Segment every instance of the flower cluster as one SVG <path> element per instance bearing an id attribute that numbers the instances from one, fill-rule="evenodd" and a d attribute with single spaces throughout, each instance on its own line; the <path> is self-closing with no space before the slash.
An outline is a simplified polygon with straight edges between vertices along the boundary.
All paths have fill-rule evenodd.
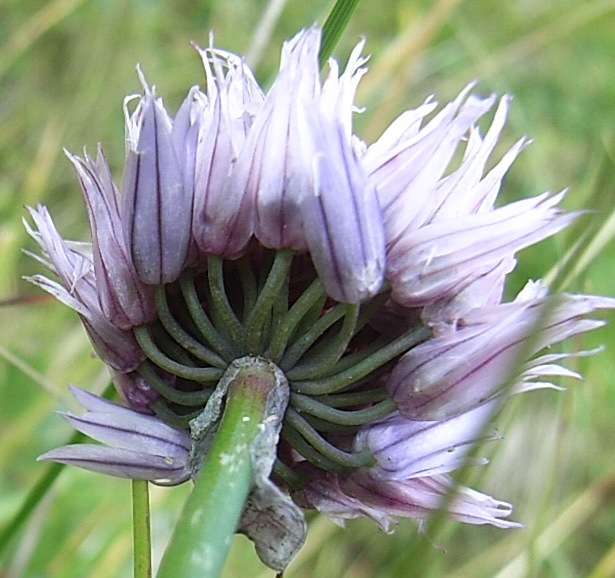
<path id="1" fill-rule="evenodd" d="M 432 99 L 398 117 L 374 144 L 367 145 L 351 132 L 355 89 L 366 70 L 360 41 L 343 72 L 330 60 L 328 76 L 321 83 L 318 67 L 320 31 L 312 27 L 284 44 L 279 75 L 265 96 L 241 58 L 214 48 L 198 49 L 205 67 L 206 91 L 193 86 L 173 118 L 140 73 L 143 95 L 125 100 L 127 156 L 123 183 L 116 186 L 101 149 L 95 158 L 69 155 L 83 189 L 92 233 L 92 246 L 62 240 L 44 206 L 29 210 L 35 227 L 28 226 L 56 280 L 37 275 L 30 280 L 78 312 L 98 355 L 112 370 L 115 382 L 130 409 L 110 405 L 82 392 L 76 396 L 91 411 L 81 418 L 67 416 L 74 426 L 111 446 L 58 448 L 43 457 L 117 475 L 176 483 L 187 479 L 190 422 L 202 411 L 220 378 L 234 360 L 247 356 L 266 358 L 282 370 L 291 390 L 271 478 L 303 507 L 315 508 L 338 520 L 368 515 L 386 530 L 396 516 L 422 519 L 445 505 L 450 515 L 464 522 L 510 527 L 511 505 L 454 484 L 451 472 L 481 459 L 467 456 L 475 443 L 496 437 L 489 428 L 490 419 L 510 394 L 551 385 L 551 377 L 577 375 L 559 364 L 571 354 L 541 353 L 546 347 L 601 325 L 586 316 L 596 309 L 615 307 L 614 299 L 579 295 L 549 296 L 543 284 L 530 282 L 513 302 L 502 302 L 503 286 L 519 250 L 559 232 L 578 216 L 557 208 L 564 194 L 546 194 L 497 207 L 495 203 L 504 175 L 527 141 L 521 139 L 496 163 L 488 163 L 506 119 L 510 98 L 477 97 L 468 86 L 454 101 L 440 109 Z M 495 108 L 483 135 L 476 123 Z"/>

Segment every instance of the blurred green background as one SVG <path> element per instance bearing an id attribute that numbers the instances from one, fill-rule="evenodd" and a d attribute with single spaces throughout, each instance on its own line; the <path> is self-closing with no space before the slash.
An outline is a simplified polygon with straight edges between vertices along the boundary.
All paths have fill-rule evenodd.
<path id="1" fill-rule="evenodd" d="M 281 42 L 301 28 L 324 20 L 332 3 L 324 1 L 168 0 L 0 0 L 0 301 L 0 488 L 0 530 L 47 467 L 34 461 L 37 455 L 66 441 L 70 428 L 52 411 L 74 406 L 66 386 L 69 382 L 100 392 L 109 380 L 104 367 L 93 357 L 76 315 L 20 279 L 41 269 L 21 248 L 35 249 L 22 228 L 23 205 L 47 204 L 63 234 L 68 238 L 87 239 L 86 219 L 79 188 L 61 147 L 78 153 L 102 143 L 115 176 L 120 179 L 124 152 L 122 98 L 140 89 L 134 67 L 137 62 L 173 112 L 192 84 L 203 83 L 200 62 L 188 41 L 206 44 L 213 31 L 216 45 L 248 56 L 259 80 L 267 87 L 277 69 Z M 452 99 L 468 81 L 479 79 L 477 91 L 514 94 L 509 124 L 494 159 L 523 134 L 535 141 L 518 159 L 505 183 L 502 201 L 570 187 L 566 208 L 592 208 L 571 230 L 522 253 L 508 289 L 512 295 L 529 279 L 563 269 L 558 283 L 569 291 L 614 294 L 615 172 L 615 1 L 563 0 L 494 2 L 487 0 L 362 0 L 335 54 L 342 63 L 359 37 L 365 35 L 371 60 L 356 101 L 367 110 L 356 118 L 356 133 L 371 142 L 402 109 L 417 106 L 431 93 L 442 103 Z M 489 466 L 468 472 L 473 486 L 516 504 L 514 518 L 527 526 L 514 532 L 448 523 L 437 536 L 421 536 L 413 522 L 402 521 L 393 536 L 386 536 L 368 521 L 353 521 L 343 531 L 324 518 L 312 517 L 308 543 L 284 577 L 384 578 L 404 576 L 470 578 L 571 577 L 615 577 L 615 337 L 612 326 L 596 332 L 574 348 L 607 345 L 598 357 L 573 359 L 573 366 L 585 374 L 585 382 L 567 382 L 567 392 L 542 391 L 515 398 L 497 420 L 504 439 L 480 451 L 493 457 Z M 130 483 L 67 468 L 0 559 L 0 577 L 131 577 Z M 155 558 L 160 557 L 188 486 L 151 490 Z M 270 577 L 274 574 L 260 564 L 247 540 L 237 537 L 224 576 Z"/>

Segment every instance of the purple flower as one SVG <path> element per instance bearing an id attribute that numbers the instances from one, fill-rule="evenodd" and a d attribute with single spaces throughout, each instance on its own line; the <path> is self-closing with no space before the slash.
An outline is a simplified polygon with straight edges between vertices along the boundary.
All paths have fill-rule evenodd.
<path id="1" fill-rule="evenodd" d="M 343 134 L 343 126 L 329 122 L 325 119 L 313 119 L 312 130 L 316 133 L 314 141 L 320 143 L 320 150 L 329 149 L 328 154 L 318 153 L 313 160 L 314 188 L 304 201 L 305 214 L 303 218 L 307 242 L 312 260 L 329 296 L 338 301 L 354 303 L 364 301 L 378 292 L 384 280 L 385 256 L 385 241 L 383 224 L 375 189 L 368 179 L 352 147 Z"/>
<path id="2" fill-rule="evenodd" d="M 39 260 L 59 277 L 60 283 L 40 275 L 36 275 L 27 279 L 73 309 L 79 314 L 95 350 L 102 360 L 112 368 L 122 372 L 127 372 L 135 369 L 144 357 L 132 333 L 124 330 L 120 325 L 115 325 L 104 315 L 100 305 L 98 286 L 91 254 L 91 245 L 70 243 L 62 239 L 55 227 L 46 208 L 40 205 L 37 209 L 28 209 L 37 229 L 36 232 L 26 224 L 27 230 L 44 251 L 44 257 Z"/>
<path id="3" fill-rule="evenodd" d="M 127 328 L 151 321 L 155 318 L 155 312 L 151 287 L 144 284 L 138 276 L 126 249 L 119 206 L 120 194 L 111 177 L 102 149 L 98 148 L 96 162 L 84 152 L 84 159 L 66 153 L 77 173 L 86 202 L 93 239 L 92 250 L 98 297 L 102 311 L 110 322 L 119 327 Z"/>
<path id="4" fill-rule="evenodd" d="M 79 403 L 88 410 L 82 417 L 69 412 L 61 414 L 75 429 L 106 445 L 80 444 L 65 446 L 52 450 L 40 456 L 38 460 L 49 460 L 129 479 L 150 480 L 162 485 L 174 485 L 182 483 L 190 478 L 188 459 L 191 443 L 190 437 L 186 432 L 170 427 L 157 418 L 145 415 L 88 393 L 72 386 L 71 391 Z"/>
<path id="5" fill-rule="evenodd" d="M 174 133 L 181 124 L 174 125 L 162 103 L 148 86 L 141 74 L 141 80 L 145 93 L 132 114 L 125 108 L 128 151 L 123 185 L 122 220 L 126 245 L 129 249 L 132 261 L 141 280 L 148 284 L 162 284 L 171 282 L 178 278 L 187 260 L 190 238 L 188 234 L 192 217 L 192 207 L 193 191 L 185 187 L 182 162 L 180 156 L 183 152 L 181 138 L 177 138 Z M 185 137 L 185 131 L 181 130 L 179 135 Z"/>
<path id="6" fill-rule="evenodd" d="M 572 222 L 576 215 L 564 213 L 554 207 L 563 198 L 561 194 L 553 197 L 541 196 L 516 202 L 492 211 L 429 224 L 402 236 L 392 247 L 388 255 L 388 272 L 394 288 L 393 299 L 407 306 L 423 305 L 448 298 L 459 292 L 494 266 L 523 248 L 557 232 Z"/>
<path id="7" fill-rule="evenodd" d="M 510 395 L 542 387 L 558 387 L 553 377 L 581 377 L 562 365 L 567 358 L 596 352 L 544 353 L 551 346 L 599 327 L 603 322 L 589 318 L 595 310 L 615 308 L 615 299 L 581 295 L 549 295 L 539 282 L 529 284 L 514 302 L 502 302 L 506 278 L 515 266 L 517 252 L 560 231 L 580 215 L 559 209 L 564 193 L 541 195 L 500 206 L 495 203 L 506 171 L 528 142 L 522 138 L 496 161 L 491 157 L 505 124 L 511 98 L 478 97 L 469 84 L 453 102 L 441 108 L 432 100 L 399 116 L 374 144 L 367 145 L 351 132 L 355 91 L 366 69 L 360 41 L 342 73 L 333 60 L 322 84 L 317 70 L 321 31 L 312 27 L 284 44 L 279 74 L 265 96 L 241 58 L 214 48 L 198 49 L 205 68 L 206 88 L 192 87 L 173 118 L 140 75 L 144 91 L 132 113 L 125 106 L 128 149 L 123 187 L 114 186 L 104 157 L 69 157 L 77 172 L 88 207 L 93 247 L 64 242 L 44 208 L 30 211 L 36 227 L 27 229 L 43 249 L 43 260 L 60 282 L 37 276 L 31 280 L 79 312 L 100 358 L 113 369 L 114 381 L 131 410 L 119 417 L 118 408 L 77 393 L 90 414 L 66 417 L 74 427 L 110 445 L 55 450 L 44 456 L 112 474 L 178 482 L 185 478 L 190 424 L 204 409 L 222 375 L 235 360 L 247 356 L 266 358 L 282 370 L 291 389 L 271 480 L 288 490 L 298 504 L 319 510 L 337 520 L 366 515 L 387 531 L 396 516 L 423 520 L 443 507 L 453 519 L 511 529 L 511 505 L 454 483 L 452 473 L 486 461 L 469 455 L 474 444 L 499 439 L 490 421 Z M 484 135 L 476 125 L 496 107 Z"/>
<path id="8" fill-rule="evenodd" d="M 377 480 L 360 470 L 345 479 L 330 473 L 310 469 L 306 485 L 292 496 L 305 508 L 316 508 L 342 526 L 345 520 L 360 517 L 371 518 L 385 532 L 391 531 L 391 525 L 396 523 L 395 517 L 405 517 L 424 521 L 440 511 L 445 503 L 450 517 L 459 521 L 472 524 L 488 524 L 503 528 L 519 528 L 520 524 L 505 519 L 512 513 L 512 506 L 469 488 L 457 486 L 450 476 L 443 475 L 415 478 L 403 481 Z"/>
<path id="9" fill-rule="evenodd" d="M 306 249 L 305 235 L 302 224 L 302 206 L 306 197 L 314 191 L 312 164 L 316 151 L 313 145 L 313 139 L 305 137 L 305 131 L 309 129 L 310 112 L 317 94 L 319 72 L 317 62 L 320 30 L 312 29 L 284 44 L 279 74 L 256 117 L 233 171 L 229 185 L 231 197 L 239 190 L 252 197 L 255 208 L 255 235 L 264 246 L 275 249 L 292 248 L 301 251 Z"/>
<path id="10" fill-rule="evenodd" d="M 474 310 L 458 321 L 458 330 L 431 339 L 419 345 L 402 356 L 391 375 L 387 385 L 401 413 L 410 419 L 421 420 L 439 420 L 458 415 L 493 399 L 499 395 L 539 387 L 542 375 L 568 375 L 565 369 L 552 364 L 552 356 L 532 361 L 530 365 L 524 365 L 524 359 L 537 353 L 546 347 L 573 336 L 601 326 L 602 322 L 583 318 L 594 309 L 615 307 L 615 299 L 580 295 L 561 295 L 550 299 L 543 295 L 539 287 L 529 286 L 515 302 Z"/>
<path id="11" fill-rule="evenodd" d="M 364 428 L 357 434 L 354 443 L 358 452 L 367 447 L 377 459 L 377 463 L 370 471 L 370 476 L 375 479 L 400 481 L 421 477 L 429 477 L 461 469 L 470 463 L 477 466 L 486 463 L 485 459 L 475 458 L 469 463 L 467 454 L 478 442 L 499 439 L 495 432 L 486 433 L 486 429 L 497 408 L 491 401 L 452 418 L 436 421 L 415 421 L 408 419 L 398 411 Z"/>
<path id="12" fill-rule="evenodd" d="M 262 107 L 263 96 L 250 71 L 240 58 L 232 54 L 212 48 L 199 50 L 205 69 L 207 84 L 207 95 L 196 93 L 202 104 L 193 121 L 193 153 L 185 155 L 195 165 L 188 175 L 193 179 L 194 197 L 194 208 L 192 224 L 194 243 L 201 254 L 213 253 L 227 257 L 235 257 L 244 251 L 254 229 L 254 191 L 246 186 L 236 186 L 238 157 L 252 126 L 255 115 Z"/>

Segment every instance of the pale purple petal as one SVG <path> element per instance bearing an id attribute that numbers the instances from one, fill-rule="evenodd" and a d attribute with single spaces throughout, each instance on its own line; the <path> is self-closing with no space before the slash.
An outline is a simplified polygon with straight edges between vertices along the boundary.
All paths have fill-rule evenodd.
<path id="1" fill-rule="evenodd" d="M 411 350 L 402 357 L 390 376 L 387 387 L 392 394 L 401 413 L 411 419 L 422 420 L 442 419 L 460 414 L 486 402 L 518 383 L 540 376 L 540 370 L 531 364 L 525 374 L 524 358 L 531 356 L 545 347 L 601 326 L 602 322 L 583 317 L 597 309 L 611 309 L 615 307 L 615 299 L 579 295 L 563 295 L 552 299 L 534 298 L 473 311 L 462 322 L 466 325 L 458 330 L 429 340 Z"/>
<path id="2" fill-rule="evenodd" d="M 171 134 L 173 145 L 177 153 L 183 180 L 184 194 L 191 197 L 192 201 L 190 221 L 192 222 L 196 204 L 197 185 L 196 181 L 197 165 L 197 151 L 203 123 L 204 110 L 207 106 L 207 97 L 194 85 L 180 106 L 173 123 Z M 194 237 L 190 233 L 187 265 L 198 251 Z"/>
<path id="3" fill-rule="evenodd" d="M 62 239 L 54 225 L 45 207 L 39 206 L 37 210 L 28 208 L 36 226 L 36 231 L 27 226 L 28 231 L 42 248 L 52 269 L 59 277 L 60 283 L 51 280 L 41 275 L 36 275 L 27 279 L 52 295 L 79 313 L 96 352 L 106 364 L 120 371 L 133 371 L 145 357 L 131 332 L 121 329 L 112 324 L 102 312 L 98 296 L 92 259 L 83 253 L 71 249 L 68 243 Z"/>
<path id="4" fill-rule="evenodd" d="M 188 462 L 191 446 L 191 440 L 187 431 L 175 429 L 156 418 L 119 405 L 71 386 L 72 395 L 88 410 L 82 417 L 67 412 L 61 415 L 78 431 L 108 445 L 104 446 L 85 444 L 64 446 L 50 451 L 40 456 L 38 460 L 49 460 L 119 477 L 154 481 L 161 484 L 172 485 L 181 483 L 191 477 Z"/>
<path id="5" fill-rule="evenodd" d="M 301 506 L 314 508 L 338 522 L 363 516 L 374 520 L 383 531 L 389 531 L 395 517 L 410 518 L 423 521 L 442 511 L 449 517 L 470 524 L 489 524 L 502 528 L 519 528 L 520 524 L 506 519 L 512 512 L 512 505 L 457 484 L 447 475 L 418 478 L 402 481 L 373 480 L 367 472 L 358 470 L 345 479 L 311 468 L 305 468 L 309 473 L 309 480 L 303 489 L 293 493 L 293 497 Z"/>
<path id="6" fill-rule="evenodd" d="M 159 396 L 158 392 L 136 371 L 124 373 L 116 371 L 112 371 L 112 380 L 118 391 L 128 406 L 142 413 L 152 414 L 152 404 Z"/>
<path id="7" fill-rule="evenodd" d="M 517 382 L 512 385 L 511 393 L 521 393 L 538 389 L 553 389 L 561 391 L 566 389 L 560 385 L 547 381 L 543 378 L 560 377 L 572 378 L 580 381 L 584 377 L 578 372 L 552 362 L 566 359 L 587 356 L 591 356 L 601 352 L 603 348 L 599 347 L 591 350 L 580 351 L 557 354 L 542 355 L 527 363 Z M 603 324 L 600 322 L 596 322 L 598 327 Z"/>
<path id="8" fill-rule="evenodd" d="M 361 39 L 351 53 L 344 73 L 340 77 L 337 62 L 332 58 L 328 61 L 329 73 L 323 84 L 320 97 L 322 109 L 329 118 L 338 122 L 343 128 L 346 138 L 350 141 L 352 134 L 352 114 L 357 110 L 353 103 L 355 94 L 360 80 L 367 71 L 365 64 L 369 58 L 360 56 L 365 44 L 365 39 Z"/>
<path id="9" fill-rule="evenodd" d="M 456 470 L 468 465 L 480 465 L 487 462 L 483 459 L 477 458 L 470 460 L 467 455 L 476 443 L 497 438 L 492 432 L 487 433 L 486 426 L 497 408 L 492 404 L 487 404 L 450 419 L 439 421 L 411 421 L 397 412 L 387 418 L 364 427 L 356 436 L 354 446 L 356 452 L 368 448 L 377 460 L 377 465 L 370 469 L 370 475 L 376 479 L 393 480 L 404 480 L 415 477 L 431 476 Z"/>
<path id="10" fill-rule="evenodd" d="M 423 324 L 431 328 L 434 335 L 440 335 L 456 329 L 460 320 L 466 317 L 468 313 L 480 307 L 489 307 L 499 304 L 502 298 L 507 274 L 514 269 L 517 261 L 513 258 L 507 258 L 496 264 L 476 278 L 471 280 L 467 285 L 459 290 L 453 297 L 432 302 L 422 308 L 421 317 Z"/>
<path id="11" fill-rule="evenodd" d="M 77 444 L 60 447 L 45 453 L 37 458 L 41 461 L 52 461 L 82 468 L 91 471 L 122 478 L 153 481 L 161 485 L 177 485 L 189 479 L 190 473 L 184 460 L 175 460 L 171 458 L 144 454 L 128 450 L 89 444 Z"/>
<path id="12" fill-rule="evenodd" d="M 390 248 L 387 255 L 387 276 L 392 282 L 394 299 L 409 307 L 421 306 L 440 299 L 449 298 L 504 259 L 509 259 L 519 250 L 554 234 L 569 225 L 579 215 L 564 212 L 556 207 L 563 197 L 563 193 L 550 197 L 545 195 L 516 202 L 487 213 L 475 214 L 453 220 L 440 221 L 409 232 Z"/>
<path id="13" fill-rule="evenodd" d="M 465 523 L 474 524 L 488 524 L 502 528 L 520 528 L 521 524 L 505 519 L 512 514 L 512 505 L 466 487 L 459 486 L 449 477 L 445 475 L 409 479 L 405 481 L 393 481 L 375 480 L 365 473 L 358 471 L 341 483 L 343 491 L 360 501 L 391 516 L 408 517 L 420 520 L 427 519 L 443 509 L 447 516 Z"/>
<path id="14" fill-rule="evenodd" d="M 454 172 L 440 180 L 434 192 L 433 211 L 429 218 L 429 222 L 458 217 L 464 215 L 491 211 L 498 193 L 503 176 L 527 143 L 524 139 L 519 140 L 504 156 L 498 164 L 483 178 L 485 167 L 496 145 L 505 123 L 510 97 L 505 96 L 501 100 L 487 133 L 483 139 L 478 128 L 472 127 L 461 164 Z"/>
<path id="15" fill-rule="evenodd" d="M 103 313 L 114 325 L 126 329 L 153 320 L 155 313 L 151 288 L 143 284 L 138 277 L 125 247 L 118 203 L 119 193 L 113 182 L 105 158 L 99 147 L 96 163 L 86 153 L 82 159 L 65 151 L 77 173 L 85 199 L 93 238 L 93 259 L 98 297 Z"/>
<path id="16" fill-rule="evenodd" d="M 124 229 L 125 242 L 136 270 L 143 282 L 150 284 L 164 284 L 176 280 L 186 263 L 190 240 L 190 224 L 192 216 L 192 191 L 185 189 L 181 165 L 171 137 L 172 123 L 166 111 L 142 78 L 145 93 L 127 127 L 129 147 L 123 184 L 122 222 Z"/>
<path id="17" fill-rule="evenodd" d="M 302 225 L 301 205 L 304 198 L 313 187 L 312 159 L 314 151 L 309 134 L 303 130 L 304 118 L 315 105 L 318 83 L 318 51 L 320 40 L 320 30 L 313 28 L 301 32 L 284 45 L 279 73 L 259 112 L 238 160 L 229 184 L 229 190 L 232 195 L 237 191 L 245 190 L 255 198 L 256 206 L 255 235 L 264 246 L 271 248 L 291 248 L 301 251 L 305 250 L 306 243 Z"/>
<path id="18" fill-rule="evenodd" d="M 376 195 L 343 132 L 342 128 L 323 119 L 319 127 L 316 119 L 314 129 L 320 131 L 319 137 L 322 148 L 315 161 L 315 190 L 306 199 L 304 205 L 304 226 L 310 254 L 320 278 L 329 296 L 340 302 L 357 303 L 378 293 L 383 281 L 385 264 L 383 223 Z"/>
<path id="19" fill-rule="evenodd" d="M 384 168 L 392 159 L 393 151 L 397 151 L 399 146 L 403 151 L 403 146 L 407 143 L 414 142 L 421 129 L 421 125 L 427 116 L 437 108 L 438 104 L 429 97 L 419 108 L 405 111 L 392 121 L 379 138 L 373 143 L 369 145 L 364 160 L 365 165 L 370 174 Z M 401 161 L 395 165 L 390 164 L 389 168 L 392 175 L 403 166 Z M 409 163 L 407 170 L 415 170 L 419 167 L 413 167 Z"/>
<path id="20" fill-rule="evenodd" d="M 171 458 L 185 458 L 186 452 L 190 451 L 191 444 L 190 437 L 186 431 L 176 429 L 166 424 L 157 418 L 119 405 L 76 388 L 72 386 L 71 390 L 76 399 L 90 410 L 82 416 L 78 416 L 71 413 L 62 413 L 63 417 L 76 429 L 95 440 L 114 447 L 161 456 L 167 456 Z"/>
<path id="21" fill-rule="evenodd" d="M 377 190 L 386 225 L 387 243 L 393 243 L 406 232 L 418 229 L 431 220 L 438 207 L 435 191 L 437 183 L 442 177 L 463 137 L 476 121 L 491 108 L 494 98 L 480 99 L 474 96 L 467 98 L 471 85 L 416 134 L 411 130 L 407 136 L 388 150 L 377 143 L 368 148 L 364 160 L 367 171 Z M 430 107 L 424 105 L 423 109 L 426 114 Z M 407 119 L 414 124 L 416 118 Z"/>
<path id="22" fill-rule="evenodd" d="M 310 467 L 306 469 L 310 478 L 303 488 L 292 493 L 292 498 L 302 507 L 306 509 L 312 508 L 327 516 L 336 524 L 343 526 L 345 520 L 363 517 L 369 518 L 377 524 L 383 532 L 391 533 L 391 525 L 397 522 L 381 508 L 371 506 L 344 493 L 340 487 L 340 478 L 334 474 Z"/>
<path id="23" fill-rule="evenodd" d="M 228 181 L 234 172 L 236 162 L 257 112 L 262 105 L 263 96 L 250 71 L 241 58 L 229 53 L 211 48 L 203 49 L 197 47 L 204 65 L 207 83 L 207 102 L 202 111 L 197 145 L 194 184 L 195 190 L 194 211 L 192 223 L 193 236 L 200 251 L 230 257 L 238 256 L 245 248 L 253 232 L 254 195 L 251 191 L 240 187 L 232 188 Z"/>

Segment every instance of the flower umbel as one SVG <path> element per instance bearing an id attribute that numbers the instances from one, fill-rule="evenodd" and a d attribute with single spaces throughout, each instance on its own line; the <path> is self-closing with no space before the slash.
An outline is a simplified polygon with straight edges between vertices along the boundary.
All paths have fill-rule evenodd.
<path id="1" fill-rule="evenodd" d="M 467 89 L 433 116 L 438 104 L 430 100 L 397 118 L 376 142 L 368 146 L 351 133 L 354 92 L 366 68 L 359 43 L 342 74 L 331 60 L 327 77 L 320 83 L 317 61 L 321 31 L 312 27 L 284 44 L 279 75 L 265 97 L 241 58 L 214 48 L 198 49 L 205 67 L 206 91 L 192 87 L 174 119 L 139 72 L 144 91 L 132 113 L 126 103 L 127 160 L 122 186 L 115 185 L 101 149 L 95 159 L 68 154 L 82 186 L 92 232 L 92 246 L 62 240 L 45 208 L 29 209 L 35 227 L 27 229 L 45 252 L 41 260 L 58 278 L 57 282 L 38 275 L 30 280 L 79 312 L 97 355 L 112 368 L 116 384 L 131 410 L 74 390 L 76 397 L 90 412 L 83 417 L 65 416 L 73 426 L 111 447 L 85 446 L 55 449 L 42 457 L 116 475 L 176 484 L 197 473 L 205 456 L 196 432 L 200 414 L 222 399 L 217 385 L 232 365 L 242 358 L 264 360 L 279 370 L 290 393 L 284 403 L 280 437 L 268 470 L 271 481 L 303 507 L 315 508 L 337 520 L 367 515 L 386 531 L 394 517 L 424 518 L 444 506 L 453 518 L 469 523 L 513 527 L 510 505 L 455 484 L 449 473 L 484 460 L 467 456 L 474 443 L 496 438 L 488 424 L 509 394 L 551 385 L 550 376 L 577 376 L 559 364 L 572 354 L 539 353 L 547 347 L 600 326 L 601 322 L 585 318 L 595 310 L 615 307 L 615 299 L 578 295 L 549 296 L 541 283 L 529 283 L 514 302 L 502 303 L 503 286 L 519 250 L 559 232 L 578 216 L 557 208 L 565 193 L 540 196 L 497 207 L 495 203 L 505 172 L 527 143 L 521 139 L 488 171 L 486 167 L 505 122 L 510 98 L 500 99 L 485 135 L 476 125 L 496 104 L 496 97 L 480 98 Z M 457 167 L 450 164 L 459 150 L 463 153 Z"/>

